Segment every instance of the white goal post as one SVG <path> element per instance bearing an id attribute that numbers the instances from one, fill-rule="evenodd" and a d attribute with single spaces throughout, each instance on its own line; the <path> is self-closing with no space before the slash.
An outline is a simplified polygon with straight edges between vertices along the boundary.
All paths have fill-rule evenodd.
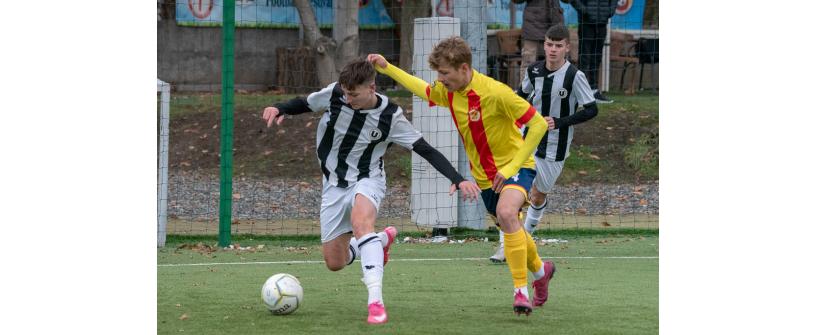
<path id="1" fill-rule="evenodd" d="M 162 247 L 165 245 L 167 221 L 168 191 L 168 167 L 169 145 L 169 118 L 170 96 L 170 84 L 158 79 L 157 82 L 157 92 L 160 92 L 160 127 L 158 165 L 158 194 L 157 199 L 158 213 L 157 246 Z"/>

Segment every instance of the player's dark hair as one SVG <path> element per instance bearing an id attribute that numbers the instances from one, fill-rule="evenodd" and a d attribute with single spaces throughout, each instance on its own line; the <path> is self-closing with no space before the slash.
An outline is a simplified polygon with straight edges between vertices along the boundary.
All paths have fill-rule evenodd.
<path id="1" fill-rule="evenodd" d="M 546 31 L 545 37 L 553 41 L 560 41 L 564 40 L 568 43 L 570 42 L 569 39 L 570 34 L 568 29 L 562 24 L 558 24 L 551 27 Z"/>
<path id="2" fill-rule="evenodd" d="M 376 72 L 372 64 L 363 58 L 357 58 L 345 65 L 340 73 L 338 81 L 340 85 L 346 89 L 353 90 L 358 86 L 371 83 L 373 82 L 376 74 Z"/>

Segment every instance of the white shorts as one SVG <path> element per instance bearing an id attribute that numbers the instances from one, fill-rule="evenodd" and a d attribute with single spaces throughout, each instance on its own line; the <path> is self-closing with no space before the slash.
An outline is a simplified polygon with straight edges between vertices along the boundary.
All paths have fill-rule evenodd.
<path id="1" fill-rule="evenodd" d="M 565 160 L 563 161 L 552 161 L 535 156 L 536 176 L 533 182 L 533 186 L 542 193 L 550 193 L 554 186 L 556 181 L 561 173 L 564 165 Z"/>
<path id="2" fill-rule="evenodd" d="M 365 178 L 346 188 L 335 187 L 323 179 L 323 188 L 320 213 L 321 241 L 325 243 L 334 239 L 345 233 L 352 232 L 352 227 L 350 217 L 356 194 L 361 194 L 370 200 L 374 205 L 378 213 L 381 200 L 384 198 L 385 190 L 385 178 Z"/>

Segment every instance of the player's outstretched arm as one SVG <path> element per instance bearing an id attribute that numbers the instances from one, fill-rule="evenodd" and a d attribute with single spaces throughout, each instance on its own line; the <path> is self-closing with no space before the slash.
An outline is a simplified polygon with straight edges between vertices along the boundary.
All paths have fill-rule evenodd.
<path id="1" fill-rule="evenodd" d="M 401 69 L 388 63 L 383 56 L 376 54 L 369 54 L 367 60 L 372 63 L 377 71 L 388 76 L 410 91 L 417 96 L 425 100 L 429 101 L 428 90 L 429 84 L 420 78 L 414 76 L 407 73 Z"/>
<path id="2" fill-rule="evenodd" d="M 270 128 L 274 120 L 277 119 L 276 125 L 280 125 L 283 120 L 283 115 L 295 115 L 310 112 L 322 112 L 329 108 L 331 95 L 337 84 L 333 83 L 317 92 L 311 93 L 307 98 L 297 97 L 285 102 L 279 103 L 273 106 L 264 108 L 263 117 L 267 124 Z"/>
<path id="3" fill-rule="evenodd" d="M 413 151 L 425 159 L 438 171 L 452 182 L 450 196 L 454 193 L 456 189 L 460 190 L 464 199 L 470 199 L 476 201 L 480 190 L 474 182 L 466 180 L 455 170 L 450 162 L 438 150 L 433 147 L 422 138 L 413 143 Z"/>
<path id="4" fill-rule="evenodd" d="M 271 127 L 273 123 L 281 125 L 283 121 L 283 115 L 294 115 L 309 112 L 313 112 L 309 107 L 308 103 L 305 98 L 297 97 L 286 102 L 277 104 L 273 106 L 267 107 L 264 109 L 262 118 L 266 121 L 267 127 Z"/>

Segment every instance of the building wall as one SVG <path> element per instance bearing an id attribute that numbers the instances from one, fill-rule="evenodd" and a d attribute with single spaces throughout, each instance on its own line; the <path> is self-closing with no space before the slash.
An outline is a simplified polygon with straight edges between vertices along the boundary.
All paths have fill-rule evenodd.
<path id="1" fill-rule="evenodd" d="M 173 20 L 159 20 L 157 31 L 157 62 L 158 78 L 171 83 L 176 90 L 185 91 L 217 91 L 221 89 L 222 36 L 220 27 L 187 27 L 177 26 Z M 276 48 L 281 47 L 294 47 L 299 45 L 299 32 L 295 29 L 261 29 L 237 28 L 235 34 L 235 88 L 245 90 L 267 90 L 276 85 L 277 69 Z M 360 30 L 360 55 L 374 52 L 382 54 L 393 61 L 398 60 L 399 42 L 395 37 L 392 30 Z M 620 90 L 621 64 L 613 63 L 611 71 L 610 89 Z M 495 36 L 488 36 L 488 56 L 496 56 L 499 52 Z M 643 79 L 643 86 L 651 88 L 651 66 L 646 64 Z M 393 82 L 384 78 L 379 78 L 378 83 L 385 87 L 393 86 Z M 331 36 L 331 30 L 322 30 L 324 36 Z M 658 81 L 658 65 L 655 65 L 656 77 Z M 627 79 L 631 74 L 631 68 L 626 74 Z"/>
<path id="2" fill-rule="evenodd" d="M 157 30 L 157 62 L 158 78 L 172 84 L 175 90 L 216 91 L 221 89 L 222 35 L 222 27 L 187 27 L 177 26 L 173 20 L 159 20 Z M 295 29 L 263 29 L 237 28 L 235 32 L 235 89 L 254 90 L 266 90 L 276 85 L 277 64 L 276 53 L 277 47 L 295 47 L 299 45 L 299 32 Z M 398 60 L 398 42 L 395 38 L 392 30 L 360 30 L 360 54 L 375 52 L 387 55 L 395 55 Z M 331 36 L 331 30 L 322 30 L 324 36 Z"/>

